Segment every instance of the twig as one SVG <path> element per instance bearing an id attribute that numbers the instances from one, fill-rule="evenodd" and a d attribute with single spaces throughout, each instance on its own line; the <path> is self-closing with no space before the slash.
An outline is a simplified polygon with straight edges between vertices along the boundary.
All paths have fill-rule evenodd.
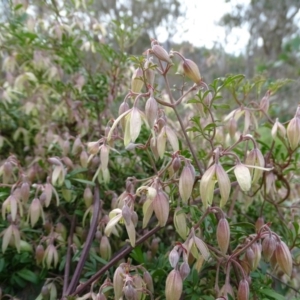
<path id="1" fill-rule="evenodd" d="M 71 294 L 75 290 L 83 268 L 86 261 L 87 256 L 91 247 L 92 241 L 94 237 L 96 231 L 100 209 L 99 185 L 98 183 L 97 183 L 94 190 L 93 216 L 91 224 L 87 239 L 84 246 L 80 259 L 77 265 L 72 279 L 70 285 L 69 285 L 66 293 L 67 295 Z"/>
<path id="2" fill-rule="evenodd" d="M 127 245 L 122 248 L 119 253 L 118 253 L 104 266 L 95 274 L 88 280 L 78 287 L 77 290 L 70 295 L 68 296 L 73 296 L 78 295 L 82 292 L 91 284 L 104 274 L 110 268 L 120 260 L 130 253 L 134 248 L 129 245 Z M 136 246 L 141 244 L 157 232 L 163 228 L 157 226 L 138 239 L 136 243 Z M 166 225 L 171 223 L 173 221 L 170 217 Z"/>

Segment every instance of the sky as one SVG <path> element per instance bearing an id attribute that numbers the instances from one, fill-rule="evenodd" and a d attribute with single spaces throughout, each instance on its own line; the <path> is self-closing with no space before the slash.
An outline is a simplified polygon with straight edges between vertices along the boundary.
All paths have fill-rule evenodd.
<path id="1" fill-rule="evenodd" d="M 248 40 L 250 36 L 246 28 L 234 29 L 230 34 L 226 34 L 226 30 L 217 24 L 224 14 L 231 11 L 234 6 L 239 3 L 248 4 L 251 0 L 232 0 L 226 3 L 225 0 L 185 0 L 185 4 L 187 8 L 185 19 L 179 19 L 177 23 L 182 24 L 173 38 L 174 43 L 181 43 L 183 40 L 191 42 L 195 46 L 200 47 L 204 46 L 207 48 L 211 48 L 215 45 L 221 44 L 224 48 L 226 52 L 238 55 L 239 53 L 244 53 Z M 165 34 L 167 33 L 162 30 L 160 36 L 158 36 L 158 40 L 166 40 Z"/>

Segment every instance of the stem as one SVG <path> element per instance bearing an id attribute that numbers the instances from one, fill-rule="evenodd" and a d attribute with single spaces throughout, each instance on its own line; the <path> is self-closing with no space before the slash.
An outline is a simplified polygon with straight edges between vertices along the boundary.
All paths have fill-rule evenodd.
<path id="1" fill-rule="evenodd" d="M 93 213 L 92 220 L 90 228 L 86 242 L 85 242 L 83 250 L 79 261 L 77 265 L 75 270 L 74 275 L 68 288 L 66 294 L 68 295 L 72 293 L 75 289 L 79 280 L 80 276 L 90 249 L 92 244 L 92 241 L 94 237 L 96 231 L 100 209 L 99 186 L 99 184 L 97 183 L 94 190 L 94 194 Z"/>
<path id="2" fill-rule="evenodd" d="M 173 109 L 180 124 L 181 129 L 183 133 L 189 148 L 191 152 L 198 169 L 201 176 L 203 175 L 203 173 L 199 160 L 198 160 L 194 149 L 191 143 L 184 127 L 184 125 L 180 116 L 176 108 L 174 106 Z"/>
<path id="3" fill-rule="evenodd" d="M 73 292 L 68 296 L 73 296 L 78 295 L 82 292 L 91 284 L 99 278 L 108 270 L 120 260 L 130 253 L 134 248 L 129 245 L 127 245 L 122 248 L 119 253 L 118 253 L 104 266 L 95 274 L 89 279 L 84 283 L 82 284 Z M 136 246 L 141 244 L 161 229 L 164 227 L 161 227 L 157 226 L 145 234 L 136 241 Z M 167 225 L 173 222 L 172 218 L 169 218 L 169 219 L 166 225 Z"/>

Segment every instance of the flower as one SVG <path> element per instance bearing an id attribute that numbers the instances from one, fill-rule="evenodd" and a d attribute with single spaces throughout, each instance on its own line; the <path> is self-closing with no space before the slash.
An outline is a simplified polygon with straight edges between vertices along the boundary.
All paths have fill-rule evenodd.
<path id="1" fill-rule="evenodd" d="M 128 234 L 131 246 L 133 247 L 135 246 L 136 236 L 135 227 L 133 222 L 131 219 L 131 211 L 129 207 L 125 204 L 122 209 L 118 208 L 115 209 L 110 212 L 109 217 L 110 219 L 104 231 L 107 236 L 111 236 L 110 235 L 118 222 L 123 223 L 124 223 Z"/>

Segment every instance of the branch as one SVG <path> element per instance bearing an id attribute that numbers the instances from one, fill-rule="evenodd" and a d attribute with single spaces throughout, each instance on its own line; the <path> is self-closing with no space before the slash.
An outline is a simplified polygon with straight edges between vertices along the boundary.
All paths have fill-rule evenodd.
<path id="1" fill-rule="evenodd" d="M 84 245 L 84 247 L 79 261 L 70 284 L 67 290 L 66 294 L 68 295 L 72 293 L 75 289 L 79 280 L 80 276 L 90 249 L 96 231 L 100 209 L 99 187 L 99 184 L 96 184 L 94 191 L 93 215 L 91 224 L 87 239 Z"/>
<path id="2" fill-rule="evenodd" d="M 135 248 L 129 245 L 127 245 L 122 248 L 119 253 L 118 253 L 104 266 L 95 274 L 88 280 L 79 286 L 75 292 L 68 296 L 74 296 L 78 295 L 82 292 L 91 284 L 98 279 L 108 270 L 120 260 L 130 253 L 130 252 Z M 148 232 L 136 241 L 136 246 L 141 244 L 161 229 L 164 227 L 161 227 L 157 226 Z M 173 221 L 170 217 L 166 225 L 170 224 Z"/>

